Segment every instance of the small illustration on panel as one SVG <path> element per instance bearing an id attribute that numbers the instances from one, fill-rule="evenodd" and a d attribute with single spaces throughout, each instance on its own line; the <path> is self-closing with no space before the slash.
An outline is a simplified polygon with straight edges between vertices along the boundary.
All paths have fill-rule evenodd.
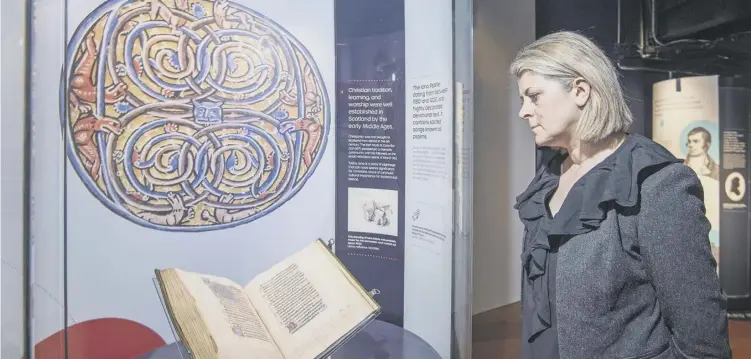
<path id="1" fill-rule="evenodd" d="M 81 22 L 69 42 L 65 62 L 65 77 L 60 89 L 62 122 L 69 161 L 91 194 L 113 212 L 141 226 L 166 231 L 202 231 L 223 229 L 251 222 L 273 211 L 298 193 L 315 170 L 325 150 L 330 124 L 331 109 L 323 80 L 316 63 L 306 48 L 286 30 L 267 17 L 237 3 L 225 0 L 110 0 L 98 7 Z"/>
<path id="2" fill-rule="evenodd" d="M 408 229 L 408 238 L 413 241 L 417 241 L 421 242 L 424 250 L 431 249 L 439 252 L 441 244 L 451 240 L 451 228 L 452 218 L 450 214 L 451 209 L 449 204 L 424 201 L 412 201 L 408 206 L 412 208 L 416 208 L 414 213 L 419 213 L 419 216 L 412 216 L 412 221 L 407 223 Z"/>
<path id="3" fill-rule="evenodd" d="M 727 176 L 724 185 L 726 195 L 731 201 L 738 202 L 742 200 L 745 194 L 745 187 L 746 183 L 742 174 L 738 172 L 733 172 Z"/>
<path id="4" fill-rule="evenodd" d="M 384 204 L 379 203 L 373 200 L 367 200 L 362 203 L 363 215 L 366 221 L 373 223 L 379 226 L 384 227 L 388 226 L 392 223 L 390 218 L 393 214 L 393 211 L 390 205 Z"/>
<path id="5" fill-rule="evenodd" d="M 351 232 L 356 232 L 387 235 L 394 236 L 398 236 L 398 191 L 388 190 L 364 188 L 349 188 L 348 195 L 348 230 Z"/>

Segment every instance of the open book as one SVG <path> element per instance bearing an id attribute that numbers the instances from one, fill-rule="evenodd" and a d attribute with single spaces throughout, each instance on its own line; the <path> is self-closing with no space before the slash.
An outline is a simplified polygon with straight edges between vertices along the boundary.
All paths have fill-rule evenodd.
<path id="1" fill-rule="evenodd" d="M 309 359 L 326 357 L 380 313 L 380 307 L 320 239 L 255 277 L 243 287 L 226 278 L 189 272 L 173 268 L 156 271 L 156 277 L 167 311 L 179 337 L 194 359 Z"/>

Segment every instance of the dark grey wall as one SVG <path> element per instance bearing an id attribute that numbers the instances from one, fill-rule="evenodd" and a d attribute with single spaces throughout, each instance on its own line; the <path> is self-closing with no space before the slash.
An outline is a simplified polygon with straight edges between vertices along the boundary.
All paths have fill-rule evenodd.
<path id="1" fill-rule="evenodd" d="M 533 1 L 523 0 L 474 0 L 474 98 L 473 185 L 473 313 L 479 313 L 518 301 L 520 297 L 520 287 L 519 282 L 521 266 L 519 260 L 523 227 L 513 206 L 515 197 L 525 189 L 534 175 L 534 140 L 528 125 L 519 118 L 520 103 L 516 80 L 509 74 L 508 69 L 514 56 L 522 47 L 535 40 L 535 10 Z"/>

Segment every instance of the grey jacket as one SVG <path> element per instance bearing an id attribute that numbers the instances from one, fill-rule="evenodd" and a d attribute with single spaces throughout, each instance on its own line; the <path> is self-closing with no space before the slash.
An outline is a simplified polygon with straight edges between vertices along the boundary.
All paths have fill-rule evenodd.
<path id="1" fill-rule="evenodd" d="M 557 186 L 557 176 L 550 165 L 542 166 L 527 190 L 518 197 L 516 207 L 525 226 L 522 289 L 522 306 L 525 313 L 523 343 L 551 326 L 552 319 L 560 357 L 568 359 L 623 359 L 730 358 L 725 296 L 721 290 L 708 238 L 710 225 L 705 215 L 702 187 L 696 174 L 661 146 L 642 136 L 632 134 L 614 153 L 580 179 L 568 195 L 556 217 L 546 224 L 545 195 Z M 552 287 L 544 286 L 546 265 L 550 249 L 545 240 L 550 236 L 565 238 L 556 254 L 555 280 Z M 553 301 L 554 312 L 548 307 L 547 298 Z"/>

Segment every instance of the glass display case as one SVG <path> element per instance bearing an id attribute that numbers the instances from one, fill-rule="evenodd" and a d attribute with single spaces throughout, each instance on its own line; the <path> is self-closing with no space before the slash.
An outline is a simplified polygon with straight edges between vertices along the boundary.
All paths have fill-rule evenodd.
<path id="1" fill-rule="evenodd" d="M 418 342 L 438 359 L 471 358 L 472 276 L 472 2 L 467 0 L 313 0 L 34 0 L 29 11 L 28 102 L 28 232 L 24 239 L 29 248 L 19 261 L 30 266 L 23 285 L 28 291 L 24 354 L 26 358 L 146 358 L 179 346 L 151 282 L 155 269 L 174 268 L 220 276 L 243 283 L 320 238 L 382 308 L 379 318 L 354 338 L 393 336 L 393 343 Z M 357 349 L 353 339 L 342 348 Z"/>

